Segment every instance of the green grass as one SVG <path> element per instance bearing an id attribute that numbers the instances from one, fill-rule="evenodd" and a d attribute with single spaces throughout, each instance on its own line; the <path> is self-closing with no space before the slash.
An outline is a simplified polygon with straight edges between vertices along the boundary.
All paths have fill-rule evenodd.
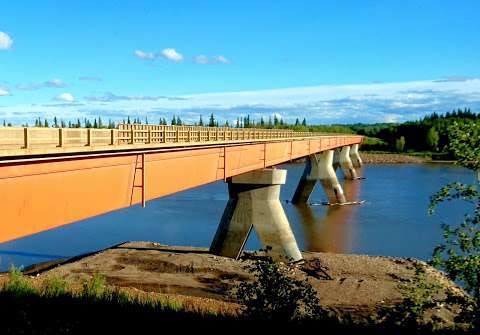
<path id="1" fill-rule="evenodd" d="M 297 330 L 304 328 L 314 327 L 325 334 L 433 334 L 429 331 L 424 332 L 420 329 L 406 329 L 398 327 L 392 329 L 366 322 L 364 323 L 340 321 L 334 318 L 297 323 L 278 320 L 274 323 L 263 320 L 252 321 L 241 315 L 235 316 L 186 310 L 184 306 L 177 301 L 150 298 L 145 295 L 131 295 L 119 289 L 108 287 L 103 276 L 96 274 L 84 281 L 80 290 L 72 290 L 69 283 L 62 278 L 52 275 L 36 286 L 29 277 L 23 275 L 19 269 L 11 268 L 9 279 L 0 291 L 0 334 L 57 334 L 132 333 L 130 334 L 177 332 L 184 329 L 196 331 L 205 329 L 210 332 L 217 329 L 227 333 L 233 330 L 258 331 L 264 327 L 270 331 L 277 328 L 283 330 L 290 328 Z M 454 334 L 451 332 L 434 332 L 435 334 Z"/>

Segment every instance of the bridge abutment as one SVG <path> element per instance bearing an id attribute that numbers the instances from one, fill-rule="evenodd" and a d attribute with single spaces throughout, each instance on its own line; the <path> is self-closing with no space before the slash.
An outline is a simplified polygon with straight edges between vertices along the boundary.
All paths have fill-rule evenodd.
<path id="1" fill-rule="evenodd" d="M 350 156 L 350 146 L 344 146 L 341 150 L 339 156 L 339 160 L 340 166 L 343 172 L 345 179 L 349 179 L 352 180 L 357 179 L 357 175 L 351 159 Z M 357 147 L 357 151 L 358 153 L 358 149 Z"/>
<path id="2" fill-rule="evenodd" d="M 318 154 L 311 155 L 308 157 L 305 169 L 292 199 L 292 203 L 306 203 L 312 193 L 317 180 L 320 182 L 326 195 L 330 203 L 345 203 L 346 201 L 344 193 L 336 175 L 333 165 L 334 150 L 327 150 Z"/>
<path id="3" fill-rule="evenodd" d="M 236 258 L 240 255 L 247 240 L 253 226 L 261 242 L 264 247 L 271 246 L 270 256 L 277 259 L 287 259 L 295 261 L 302 259 L 302 257 L 289 223 L 279 199 L 281 185 L 285 183 L 287 171 L 279 169 L 265 169 L 250 172 L 230 178 L 228 182 L 229 200 L 223 214 L 210 248 L 210 252 L 217 255 Z"/>

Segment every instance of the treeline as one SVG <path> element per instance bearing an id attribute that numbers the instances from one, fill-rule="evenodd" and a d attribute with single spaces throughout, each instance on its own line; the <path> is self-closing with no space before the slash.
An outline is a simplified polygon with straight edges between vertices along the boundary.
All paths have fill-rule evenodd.
<path id="1" fill-rule="evenodd" d="M 350 127 L 355 133 L 376 139 L 368 139 L 364 145 L 362 146 L 363 150 L 380 150 L 404 152 L 446 152 L 446 146 L 448 143 L 448 127 L 455 122 L 461 123 L 466 120 L 473 120 L 480 123 L 480 114 L 472 112 L 469 108 L 455 110 L 442 114 L 433 113 L 417 121 L 410 121 L 399 124 L 378 124 L 368 125 L 360 124 L 350 125 Z"/>
<path id="2" fill-rule="evenodd" d="M 308 125 L 306 118 L 301 119 L 297 118 L 294 123 L 289 123 L 276 115 L 270 116 L 267 118 L 261 117 L 255 121 L 250 115 L 239 117 L 232 123 L 228 121 L 220 123 L 212 112 L 208 119 L 204 121 L 203 116 L 200 115 L 198 121 L 191 123 L 184 122 L 180 116 L 174 115 L 169 121 L 164 117 L 160 117 L 156 123 L 150 123 L 148 119 L 132 118 L 128 117 L 119 122 L 125 124 L 144 124 L 173 125 L 187 125 L 217 127 L 248 128 L 281 129 L 287 129 L 297 131 L 352 133 L 354 132 L 350 127 L 343 125 Z M 95 118 L 93 120 L 85 118 L 81 119 L 79 118 L 75 121 L 66 121 L 55 117 L 52 119 L 42 118 L 37 118 L 34 123 L 35 127 L 73 128 L 116 128 L 118 124 L 116 122 L 109 119 L 108 122 L 104 122 L 101 117 Z M 13 125 L 3 120 L 3 127 L 10 127 Z M 28 127 L 28 124 L 22 124 L 22 127 Z"/>

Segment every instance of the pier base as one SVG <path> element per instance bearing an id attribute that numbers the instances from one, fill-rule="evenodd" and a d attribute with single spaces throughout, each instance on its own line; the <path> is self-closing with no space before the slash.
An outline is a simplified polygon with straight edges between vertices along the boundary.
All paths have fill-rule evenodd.
<path id="1" fill-rule="evenodd" d="M 268 254 L 276 259 L 297 261 L 303 259 L 279 199 L 281 185 L 285 183 L 287 171 L 279 169 L 263 169 L 232 177 L 228 182 L 229 200 L 223 214 L 218 228 L 210 248 L 211 253 L 227 257 L 238 258 L 242 251 L 253 226 L 263 246 L 272 248 Z"/>
<path id="2" fill-rule="evenodd" d="M 357 179 L 357 175 L 351 159 L 350 156 L 350 146 L 345 146 L 340 150 L 339 160 L 345 179 L 349 179 L 352 180 Z"/>
<path id="3" fill-rule="evenodd" d="M 334 150 L 327 150 L 319 154 L 310 155 L 307 160 L 307 163 L 303 174 L 292 199 L 292 203 L 306 203 L 308 200 L 314 188 L 316 181 L 319 180 L 330 203 L 345 203 L 346 201 L 344 193 L 335 173 L 333 166 L 333 162 Z"/>
<path id="4" fill-rule="evenodd" d="M 353 144 L 350 149 L 350 156 L 353 166 L 358 168 L 362 167 L 363 163 L 359 154 L 359 144 Z"/>

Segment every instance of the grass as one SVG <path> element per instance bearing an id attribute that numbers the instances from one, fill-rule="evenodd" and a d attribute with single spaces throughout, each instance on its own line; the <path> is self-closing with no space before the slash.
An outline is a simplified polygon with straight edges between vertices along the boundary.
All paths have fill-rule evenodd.
<path id="1" fill-rule="evenodd" d="M 0 292 L 0 334 L 76 334 L 130 332 L 134 334 L 147 331 L 157 333 L 168 331 L 177 331 L 194 327 L 194 331 L 219 329 L 223 331 L 238 330 L 258 330 L 264 327 L 270 331 L 277 328 L 283 330 L 291 328 L 296 330 L 313 326 L 327 334 L 411 334 L 413 329 L 387 328 L 371 323 L 346 322 L 331 318 L 307 321 L 299 323 L 278 320 L 274 323 L 263 320 L 255 320 L 255 324 L 244 315 L 230 315 L 190 309 L 179 301 L 172 299 L 159 299 L 146 294 L 132 294 L 126 291 L 106 285 L 105 278 L 97 273 L 84 281 L 79 289 L 74 289 L 72 284 L 57 276 L 51 276 L 41 281 L 35 281 L 24 275 L 20 270 L 12 268 L 8 279 Z M 434 334 L 417 329 L 414 334 Z M 435 332 L 435 334 L 454 334 L 448 332 Z"/>

